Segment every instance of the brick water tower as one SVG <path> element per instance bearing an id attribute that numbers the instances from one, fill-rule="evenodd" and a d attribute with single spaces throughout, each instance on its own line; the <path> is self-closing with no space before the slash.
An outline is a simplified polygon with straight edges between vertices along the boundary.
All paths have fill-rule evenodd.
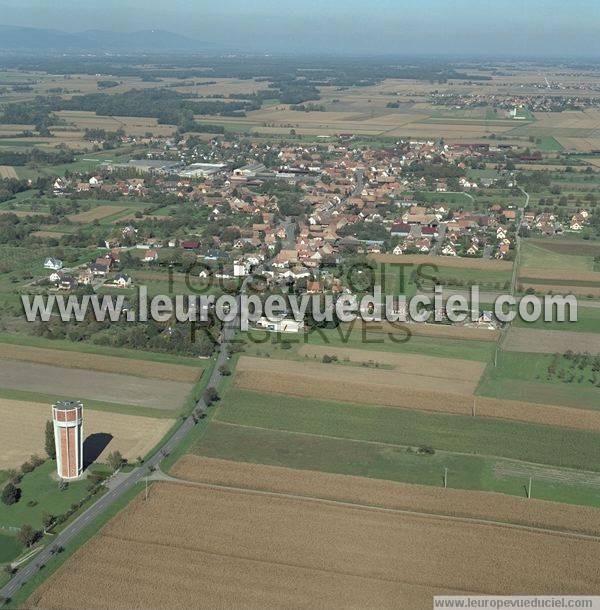
<path id="1" fill-rule="evenodd" d="M 82 403 L 78 401 L 60 401 L 52 406 L 58 477 L 66 480 L 78 478 L 82 473 L 83 467 L 83 456 Z"/>

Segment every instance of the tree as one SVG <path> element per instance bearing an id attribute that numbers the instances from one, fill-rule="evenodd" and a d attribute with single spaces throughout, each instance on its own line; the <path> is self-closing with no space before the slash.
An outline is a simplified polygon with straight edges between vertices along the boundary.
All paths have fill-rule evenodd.
<path id="1" fill-rule="evenodd" d="M 1 498 L 3 503 L 7 505 L 12 505 L 18 502 L 21 496 L 21 492 L 20 488 L 17 488 L 12 482 L 7 483 L 2 492 Z"/>
<path id="2" fill-rule="evenodd" d="M 219 367 L 219 373 L 223 376 L 230 376 L 231 374 L 231 370 L 227 364 L 224 364 Z"/>
<path id="3" fill-rule="evenodd" d="M 124 465 L 126 461 L 122 455 L 119 451 L 114 451 L 107 456 L 107 462 L 110 468 L 114 471 L 118 470 L 120 468 Z"/>
<path id="4" fill-rule="evenodd" d="M 203 393 L 203 398 L 205 402 L 209 406 L 220 399 L 218 393 L 214 387 L 207 387 Z"/>
<path id="5" fill-rule="evenodd" d="M 51 513 L 44 512 L 42 516 L 42 524 L 45 531 L 49 529 L 52 525 L 54 523 L 55 519 L 54 515 L 50 514 Z"/>
<path id="6" fill-rule="evenodd" d="M 23 546 L 29 547 L 33 545 L 41 536 L 41 532 L 34 530 L 32 526 L 28 524 L 24 524 L 21 528 L 17 535 L 17 539 L 23 544 Z"/>
<path id="7" fill-rule="evenodd" d="M 56 459 L 56 452 L 54 432 L 54 427 L 52 421 L 48 420 L 46 423 L 45 432 L 45 449 L 46 453 L 50 459 Z"/>

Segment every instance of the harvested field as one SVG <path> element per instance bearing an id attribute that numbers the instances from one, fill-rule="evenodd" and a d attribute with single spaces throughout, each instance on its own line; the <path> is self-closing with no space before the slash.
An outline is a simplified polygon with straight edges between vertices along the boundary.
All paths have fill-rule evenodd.
<path id="1" fill-rule="evenodd" d="M 351 329 L 355 332 L 378 333 L 388 333 L 399 336 L 411 336 L 433 337 L 453 339 L 462 339 L 475 341 L 494 342 L 498 340 L 500 335 L 499 331 L 486 328 L 442 324 L 422 323 L 396 323 L 392 324 L 386 321 L 378 322 L 370 322 L 358 321 L 357 323 L 345 324 L 343 326 L 346 332 Z"/>
<path id="2" fill-rule="evenodd" d="M 84 439 L 89 439 L 90 447 L 95 456 L 98 450 L 103 449 L 95 461 L 101 461 L 112 451 L 118 450 L 128 459 L 133 461 L 139 456 L 143 456 L 153 448 L 167 432 L 173 424 L 173 420 L 135 416 L 89 409 L 84 408 Z M 38 403 L 0 399 L 0 415 L 3 423 L 0 432 L 0 441 L 2 445 L 2 451 L 0 455 L 0 469 L 17 468 L 33 454 L 44 455 L 44 428 L 46 421 L 52 418 L 50 405 Z M 108 434 L 113 437 L 104 448 L 98 447 L 94 450 L 94 438 L 96 434 Z M 84 454 L 90 455 L 84 443 Z M 32 434 L 32 430 L 38 433 Z"/>
<path id="3" fill-rule="evenodd" d="M 289 375 L 298 379 L 304 377 L 313 379 L 315 384 L 320 381 L 330 385 L 339 392 L 347 382 L 363 387 L 370 393 L 381 387 L 382 391 L 408 387 L 413 390 L 424 391 L 443 386 L 445 393 L 473 394 L 483 370 L 482 364 L 470 361 L 461 378 L 449 376 L 439 368 L 425 369 L 425 365 L 431 361 L 424 356 L 423 367 L 419 373 L 348 366 L 337 364 L 326 364 L 310 362 L 295 362 L 291 364 L 289 360 L 266 359 L 242 356 L 236 368 L 237 373 L 256 373 L 270 375 Z M 412 366 L 417 366 L 414 360 Z M 364 390 L 360 395 L 365 395 Z"/>
<path id="4" fill-rule="evenodd" d="M 18 179 L 18 175 L 14 167 L 4 165 L 0 165 L 0 179 Z"/>
<path id="5" fill-rule="evenodd" d="M 524 291 L 531 289 L 537 293 L 548 294 L 550 293 L 562 295 L 567 295 L 571 294 L 576 296 L 587 297 L 600 297 L 600 286 L 577 286 L 557 284 L 541 284 L 524 282 L 518 281 L 518 287 Z"/>
<path id="6" fill-rule="evenodd" d="M 600 336 L 596 333 L 587 333 L 571 331 L 545 330 L 539 330 L 511 327 L 508 333 L 504 348 L 508 351 L 551 354 L 556 353 L 564 353 L 569 350 L 578 353 L 588 352 L 594 354 L 600 353 Z"/>
<path id="7" fill-rule="evenodd" d="M 478 259 L 454 257 L 419 255 L 405 255 L 381 254 L 370 257 L 375 261 L 379 263 L 397 263 L 417 265 L 423 264 L 432 265 L 436 265 L 440 267 L 480 269 L 492 271 L 503 271 L 508 272 L 512 270 L 512 263 L 507 261 L 500 261 L 489 259 Z"/>
<path id="8" fill-rule="evenodd" d="M 600 283 L 600 273 L 591 271 L 587 272 L 570 269 L 554 269 L 525 267 L 520 269 L 519 277 L 526 278 L 553 280 L 566 280 L 582 282 Z M 578 287 L 581 289 L 585 289 L 585 287 Z"/>
<path id="9" fill-rule="evenodd" d="M 495 493 L 436 488 L 431 486 L 400 483 L 346 475 L 342 475 L 219 459 L 187 454 L 176 463 L 171 472 L 173 476 L 190 481 L 312 497 L 377 506 L 461 517 L 471 517 L 524 525 L 600 535 L 600 509 L 522 498 Z"/>
<path id="10" fill-rule="evenodd" d="M 25 604 L 30 608 L 122 608 L 141 607 L 164 608 L 183 607 L 210 608 L 313 608 L 318 607 L 431 609 L 432 595 L 450 591 L 504 594 L 516 592 L 566 594 L 600 593 L 600 578 L 596 564 L 600 541 L 438 517 L 410 515 L 283 496 L 275 497 L 238 490 L 224 491 L 163 482 L 152 487 L 148 502 L 141 495 L 101 530 L 100 534 L 75 553 Z"/>
<path id="11" fill-rule="evenodd" d="M 316 357 L 320 360 L 324 355 L 335 356 L 340 360 L 359 364 L 370 362 L 392 366 L 397 371 L 403 374 L 431 377 L 437 379 L 456 379 L 468 382 L 478 382 L 485 369 L 485 363 L 472 361 L 389 352 L 368 351 L 357 349 L 322 346 L 303 345 L 298 350 L 298 355 L 310 358 Z"/>
<path id="12" fill-rule="evenodd" d="M 83 111 L 58 111 L 57 115 L 66 121 L 67 124 L 72 125 L 81 130 L 90 129 L 104 129 L 108 131 L 116 131 L 122 128 L 127 134 L 136 135 L 144 135 L 149 132 L 158 137 L 172 135 L 177 126 L 159 124 L 156 118 L 140 117 L 100 116 L 93 112 Z"/>
<path id="13" fill-rule="evenodd" d="M 154 362 L 79 352 L 73 352 L 0 343 L 0 358 L 4 358 L 41 364 L 45 364 L 62 367 L 128 375 L 150 379 L 156 379 L 188 383 L 194 383 L 199 379 L 203 369 L 190 366 Z"/>
<path id="14" fill-rule="evenodd" d="M 67 396 L 108 402 L 174 410 L 180 408 L 192 388 L 192 383 L 185 383 L 162 380 L 144 379 L 128 375 L 72 369 L 14 360 L 3 359 L 0 368 L 0 387 L 35 392 L 62 397 Z"/>
<path id="15" fill-rule="evenodd" d="M 600 431 L 600 411 L 581 409 L 479 396 L 420 390 L 380 385 L 372 385 L 344 380 L 342 384 L 337 384 L 334 377 L 322 379 L 311 373 L 307 374 L 275 373 L 269 370 L 257 371 L 241 370 L 238 365 L 234 383 L 237 388 L 259 392 L 363 404 L 369 404 L 413 410 L 471 416 L 474 412 L 478 418 L 485 417 L 583 430 Z"/>
<path id="16" fill-rule="evenodd" d="M 129 208 L 125 206 L 121 206 L 101 205 L 84 212 L 70 215 L 68 217 L 71 222 L 84 224 L 109 217 L 121 213 L 125 213 Z"/>

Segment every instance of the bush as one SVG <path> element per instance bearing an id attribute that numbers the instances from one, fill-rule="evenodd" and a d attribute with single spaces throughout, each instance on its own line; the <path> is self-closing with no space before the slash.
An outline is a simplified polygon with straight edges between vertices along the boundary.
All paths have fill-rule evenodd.
<path id="1" fill-rule="evenodd" d="M 33 464 L 29 462 L 24 462 L 21 466 L 21 471 L 24 475 L 25 474 L 32 472 L 35 468 Z"/>
<path id="2" fill-rule="evenodd" d="M 2 492 L 1 498 L 3 503 L 7 505 L 12 505 L 18 502 L 21 496 L 21 489 L 16 487 L 12 482 L 7 483 Z"/>

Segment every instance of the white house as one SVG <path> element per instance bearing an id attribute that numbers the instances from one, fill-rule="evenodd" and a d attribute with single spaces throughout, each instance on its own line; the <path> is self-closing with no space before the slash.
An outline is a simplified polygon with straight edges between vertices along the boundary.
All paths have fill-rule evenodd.
<path id="1" fill-rule="evenodd" d="M 234 261 L 233 270 L 234 277 L 244 277 L 248 275 L 249 267 L 248 263 L 243 260 Z"/>
<path id="2" fill-rule="evenodd" d="M 114 282 L 116 286 L 117 286 L 121 288 L 129 288 L 131 285 L 132 281 L 131 277 L 125 274 L 118 274 L 115 278 Z"/>
<path id="3" fill-rule="evenodd" d="M 51 269 L 55 271 L 62 269 L 63 265 L 63 264 L 62 260 L 56 258 L 48 257 L 47 259 L 46 257 L 44 264 L 44 268 L 49 269 Z"/>

